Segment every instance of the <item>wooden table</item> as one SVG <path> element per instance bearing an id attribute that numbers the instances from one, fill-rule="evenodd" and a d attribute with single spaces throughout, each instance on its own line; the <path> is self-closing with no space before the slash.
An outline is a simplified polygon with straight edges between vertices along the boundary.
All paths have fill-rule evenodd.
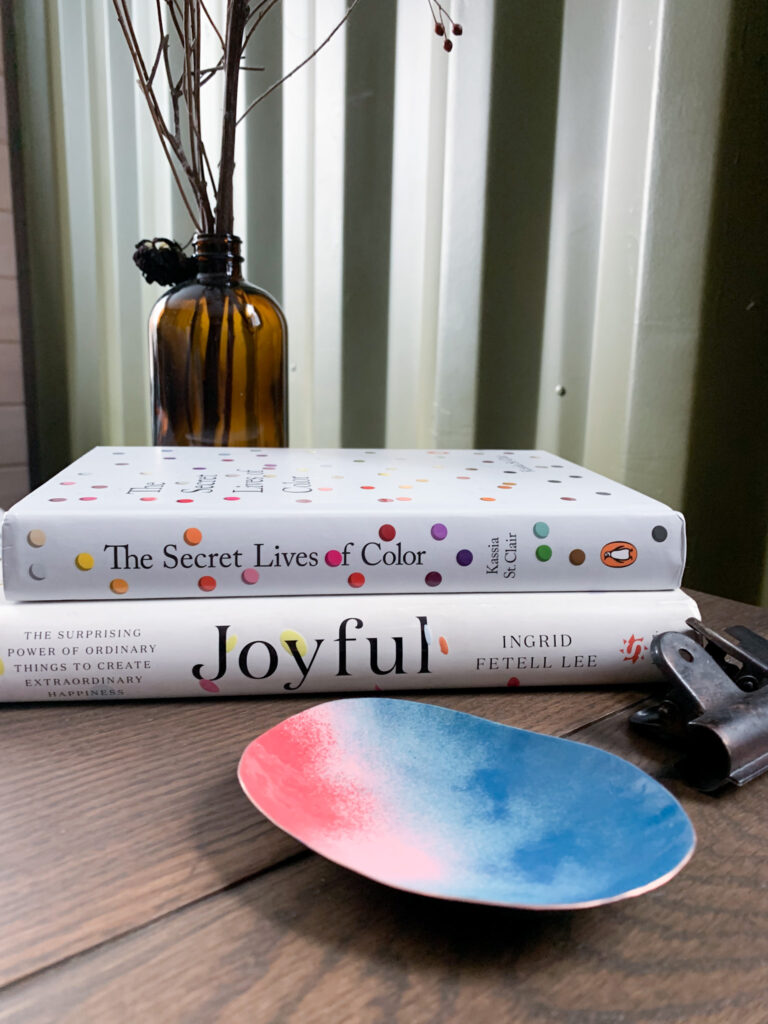
<path id="1" fill-rule="evenodd" d="M 0 762 L 3 774 L 0 837 L 0 1022 L 273 1022 L 277 1024 L 543 1021 L 582 1024 L 706 1022 L 710 1024 L 764 1024 L 768 1019 L 768 776 L 713 798 L 689 789 L 672 775 L 673 754 L 629 731 L 627 717 L 647 693 L 613 689 L 542 692 L 433 692 L 415 697 L 531 729 L 572 737 L 622 754 L 660 778 L 682 800 L 694 822 L 700 842 L 691 864 L 669 884 L 650 894 L 601 908 L 571 912 L 526 912 L 432 900 L 378 886 L 311 853 L 262 818 L 241 793 L 234 772 L 241 751 L 256 734 L 322 698 L 301 698 L 73 705 L 13 705 L 0 708 Z M 716 628 L 740 621 L 768 635 L 768 611 L 697 594 L 704 619 Z"/>

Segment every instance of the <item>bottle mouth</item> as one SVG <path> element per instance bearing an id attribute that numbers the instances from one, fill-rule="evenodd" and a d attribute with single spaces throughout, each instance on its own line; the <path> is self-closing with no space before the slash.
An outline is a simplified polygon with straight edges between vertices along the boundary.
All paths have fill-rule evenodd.
<path id="1" fill-rule="evenodd" d="M 211 283 L 225 279 L 240 279 L 240 269 L 243 259 L 240 253 L 241 240 L 238 236 L 229 234 L 205 234 L 197 233 L 193 239 L 198 281 Z"/>
<path id="2" fill-rule="evenodd" d="M 210 258 L 219 259 L 223 258 L 238 263 L 243 262 L 240 254 L 241 240 L 239 236 L 228 234 L 208 234 L 196 233 L 193 239 L 194 251 L 197 258 L 204 260 Z"/>
<path id="3" fill-rule="evenodd" d="M 202 242 L 240 245 L 242 241 L 241 237 L 233 234 L 224 234 L 196 232 L 193 237 L 193 241 L 195 244 Z"/>

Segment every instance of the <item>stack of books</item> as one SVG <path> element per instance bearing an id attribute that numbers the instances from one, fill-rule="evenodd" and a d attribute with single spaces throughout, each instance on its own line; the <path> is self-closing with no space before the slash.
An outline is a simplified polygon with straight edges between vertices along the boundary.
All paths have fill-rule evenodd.
<path id="1" fill-rule="evenodd" d="M 682 629 L 698 609 L 679 588 L 685 561 L 684 517 L 663 504 L 544 451 L 335 450 L 99 447 L 82 457 L 5 513 L 2 532 L 5 597 L 0 605 L 0 700 L 74 700 L 485 687 L 647 682 L 660 679 L 648 653 L 653 634 Z"/>

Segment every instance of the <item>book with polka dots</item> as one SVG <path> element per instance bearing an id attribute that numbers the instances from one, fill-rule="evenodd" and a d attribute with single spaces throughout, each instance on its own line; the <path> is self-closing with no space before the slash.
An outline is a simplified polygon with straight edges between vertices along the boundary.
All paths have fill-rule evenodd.
<path id="1" fill-rule="evenodd" d="M 15 601 L 102 599 L 116 601 L 175 597 L 200 598 L 309 595 L 671 590 L 680 585 L 685 561 L 684 516 L 658 501 L 545 451 L 495 450 L 416 450 L 100 447 L 92 450 L 12 507 L 5 515 L 2 534 L 6 596 Z"/>

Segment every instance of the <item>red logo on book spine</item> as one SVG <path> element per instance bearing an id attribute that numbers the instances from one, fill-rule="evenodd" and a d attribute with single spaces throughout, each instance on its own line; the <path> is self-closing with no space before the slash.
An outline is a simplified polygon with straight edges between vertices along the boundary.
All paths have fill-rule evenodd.
<path id="1" fill-rule="evenodd" d="M 645 653 L 648 649 L 643 637 L 637 637 L 632 633 L 628 639 L 623 640 L 623 646 L 620 651 L 624 656 L 623 660 L 634 663 L 645 658 Z"/>

